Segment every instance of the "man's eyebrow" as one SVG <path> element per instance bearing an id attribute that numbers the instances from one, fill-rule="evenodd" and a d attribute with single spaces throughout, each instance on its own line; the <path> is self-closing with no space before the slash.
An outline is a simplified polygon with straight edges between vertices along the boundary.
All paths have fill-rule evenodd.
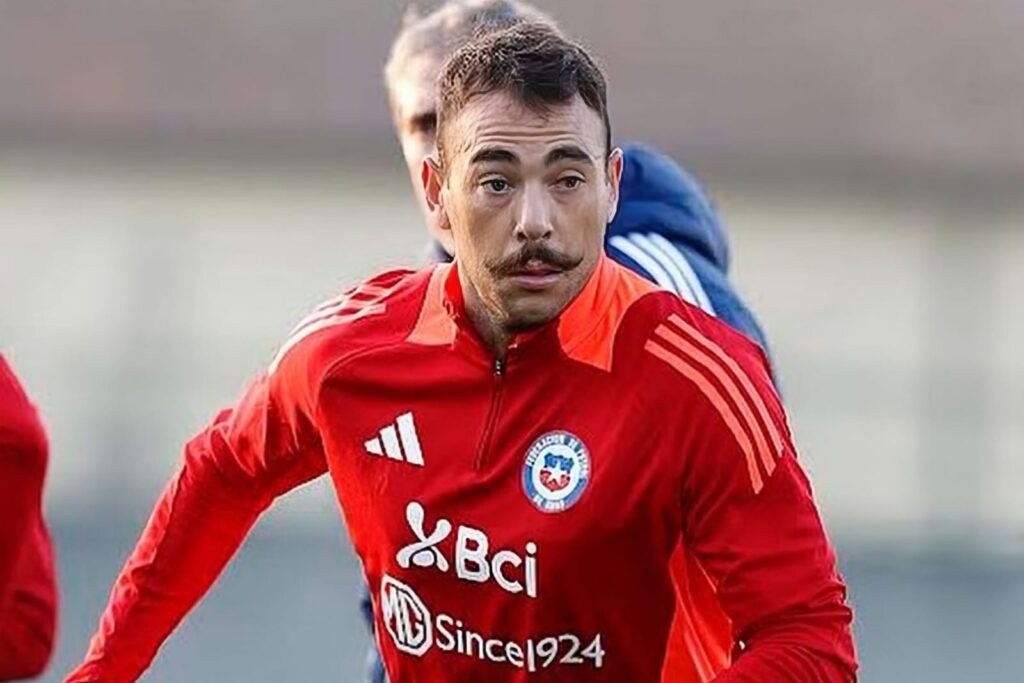
<path id="1" fill-rule="evenodd" d="M 519 159 L 514 153 L 506 149 L 493 147 L 486 147 L 476 152 L 470 160 L 471 164 L 487 162 L 512 163 L 513 164 L 518 163 Z"/>
<path id="2" fill-rule="evenodd" d="M 569 144 L 557 147 L 548 152 L 545 159 L 545 164 L 550 165 L 562 160 L 580 161 L 585 162 L 593 166 L 594 162 L 590 155 L 580 147 L 576 145 Z"/>

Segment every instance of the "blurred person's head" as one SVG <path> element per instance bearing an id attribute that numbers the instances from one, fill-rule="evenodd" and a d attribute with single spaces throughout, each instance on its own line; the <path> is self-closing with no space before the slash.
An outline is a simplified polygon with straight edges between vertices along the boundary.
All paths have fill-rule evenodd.
<path id="1" fill-rule="evenodd" d="M 469 312 L 490 342 L 499 344 L 516 333 L 553 320 L 581 290 L 603 254 L 604 233 L 616 210 L 622 163 L 621 150 L 611 150 L 605 76 L 587 52 L 547 24 L 526 22 L 480 36 L 457 50 L 445 64 L 438 80 L 436 151 L 422 163 L 424 195 L 429 211 L 437 216 L 437 225 L 452 243 Z"/>
<path id="2" fill-rule="evenodd" d="M 422 15 L 412 8 L 406 13 L 401 30 L 394 40 L 384 73 L 393 120 L 413 187 L 431 235 L 451 254 L 453 249 L 449 233 L 440 229 L 437 214 L 430 211 L 423 195 L 422 171 L 424 158 L 435 152 L 437 116 L 436 105 L 438 76 L 445 61 L 460 47 L 475 37 L 487 32 L 503 29 L 525 21 L 555 25 L 552 19 L 531 5 L 515 0 L 449 0 L 433 11 Z"/>

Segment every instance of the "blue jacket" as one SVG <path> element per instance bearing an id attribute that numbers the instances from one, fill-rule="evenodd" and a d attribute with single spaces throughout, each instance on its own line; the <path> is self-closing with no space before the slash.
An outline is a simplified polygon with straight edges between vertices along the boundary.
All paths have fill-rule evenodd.
<path id="1" fill-rule="evenodd" d="M 756 342 L 768 353 L 766 339 L 757 321 L 728 281 L 729 247 L 726 232 L 712 204 L 696 181 L 670 158 L 640 143 L 623 146 L 624 164 L 617 215 L 606 232 L 606 251 L 614 260 L 724 321 Z M 376 650 L 372 646 L 368 663 L 370 683 L 383 683 L 385 675 Z M 373 629 L 373 616 L 369 593 L 364 589 L 362 607 L 368 625 Z M 450 258 L 439 245 L 435 245 L 434 254 L 438 261 Z"/>
<path id="2" fill-rule="evenodd" d="M 670 158 L 647 146 L 631 144 L 624 147 L 624 164 L 618 213 L 608 228 L 606 242 L 608 254 L 616 261 L 716 316 L 754 340 L 767 352 L 767 343 L 760 325 L 728 281 L 729 247 L 727 235 L 714 207 L 697 182 Z"/>

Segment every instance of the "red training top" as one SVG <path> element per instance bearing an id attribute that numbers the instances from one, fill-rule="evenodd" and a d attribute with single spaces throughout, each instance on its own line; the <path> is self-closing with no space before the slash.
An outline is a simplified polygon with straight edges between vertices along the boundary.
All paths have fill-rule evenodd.
<path id="1" fill-rule="evenodd" d="M 44 670 L 53 649 L 56 624 L 56 592 L 52 547 L 42 515 L 41 500 L 47 461 L 47 443 L 45 433 L 37 414 L 5 359 L 0 354 L 0 680 L 12 680 L 37 676 Z"/>
<path id="2" fill-rule="evenodd" d="M 681 649 L 718 641 L 699 632 L 725 621 L 738 644 L 730 664 L 705 657 L 689 679 L 722 683 L 850 683 L 856 664 L 844 587 L 759 348 L 727 326 L 604 258 L 582 291 L 557 320 L 513 340 L 504 360 L 490 358 L 466 316 L 456 265 L 380 275 L 315 310 L 294 331 L 265 375 L 186 447 L 184 465 L 166 489 L 123 571 L 83 664 L 67 681 L 133 681 L 147 667 L 160 644 L 213 582 L 262 511 L 277 496 L 328 471 L 373 595 L 379 645 L 391 683 L 482 681 L 592 681 L 656 683 Z M 704 585 L 728 620 L 703 620 L 678 608 L 688 587 Z M 708 653 L 690 651 L 693 663 Z"/>

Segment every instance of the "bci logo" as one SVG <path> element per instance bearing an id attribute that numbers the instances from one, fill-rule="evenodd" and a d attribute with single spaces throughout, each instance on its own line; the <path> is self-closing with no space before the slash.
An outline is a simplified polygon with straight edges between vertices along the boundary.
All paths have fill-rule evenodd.
<path id="1" fill-rule="evenodd" d="M 490 540 L 484 531 L 461 524 L 457 529 L 454 553 L 455 575 L 462 580 L 484 583 L 493 578 L 498 585 L 509 593 L 517 594 L 524 591 L 531 598 L 537 598 L 537 544 L 531 541 L 525 544 L 525 551 L 522 555 L 507 549 L 500 550 L 490 555 Z M 446 519 L 439 519 L 431 532 L 427 533 L 425 526 L 425 510 L 419 502 L 411 500 L 406 509 L 406 518 L 411 530 L 418 540 L 403 547 L 396 553 L 396 562 L 404 569 L 414 566 L 425 568 L 435 567 L 442 572 L 448 572 L 450 568 L 449 559 L 439 546 L 452 534 L 452 523 Z"/>

